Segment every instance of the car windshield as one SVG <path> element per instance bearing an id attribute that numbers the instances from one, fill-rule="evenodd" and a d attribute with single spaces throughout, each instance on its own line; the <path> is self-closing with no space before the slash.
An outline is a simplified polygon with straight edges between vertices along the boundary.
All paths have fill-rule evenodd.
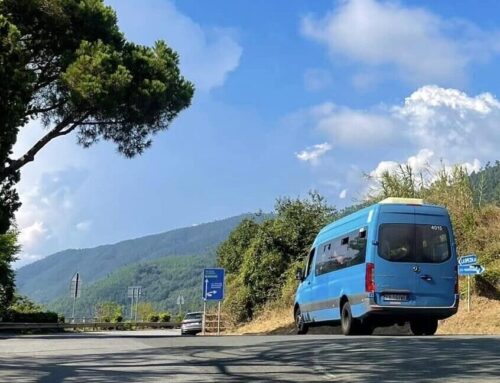
<path id="1" fill-rule="evenodd" d="M 202 313 L 190 313 L 186 314 L 186 315 L 184 319 L 201 319 L 202 317 Z"/>
<path id="2" fill-rule="evenodd" d="M 447 226 L 435 225 L 409 224 L 381 224 L 379 234 L 379 245 L 378 252 L 381 257 L 390 261 L 397 262 L 439 263 L 449 259 L 451 254 L 450 250 L 449 237 Z"/>

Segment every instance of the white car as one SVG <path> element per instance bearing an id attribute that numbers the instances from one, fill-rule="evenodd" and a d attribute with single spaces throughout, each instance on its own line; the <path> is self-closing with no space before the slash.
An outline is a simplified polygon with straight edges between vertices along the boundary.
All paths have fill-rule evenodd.
<path id="1" fill-rule="evenodd" d="M 190 334 L 195 335 L 202 331 L 203 313 L 201 312 L 192 312 L 186 314 L 181 324 L 181 335 L 185 335 Z"/>

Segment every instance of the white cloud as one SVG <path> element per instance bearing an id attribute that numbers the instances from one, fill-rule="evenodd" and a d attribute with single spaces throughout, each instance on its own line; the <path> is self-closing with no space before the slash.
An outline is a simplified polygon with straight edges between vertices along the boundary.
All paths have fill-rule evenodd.
<path id="1" fill-rule="evenodd" d="M 327 143 L 323 143 L 321 144 L 317 144 L 311 147 L 306 148 L 306 149 L 298 153 L 296 153 L 296 157 L 301 161 L 308 162 L 315 164 L 317 164 L 321 156 L 322 156 L 331 149 L 331 145 Z"/>
<path id="2" fill-rule="evenodd" d="M 369 147 L 371 152 L 380 151 L 384 153 L 389 149 L 397 148 L 408 156 L 421 150 L 420 157 L 410 158 L 410 161 L 421 161 L 423 156 L 433 156 L 438 159 L 444 158 L 452 163 L 465 163 L 476 158 L 487 160 L 495 159 L 500 145 L 500 130 L 497 125 L 500 118 L 500 101 L 490 93 L 484 93 L 473 97 L 455 89 L 447 89 L 435 86 L 425 86 L 418 89 L 405 99 L 404 104 L 381 107 L 375 106 L 366 110 L 356 110 L 326 102 L 295 114 L 289 119 L 313 127 L 315 131 L 326 133 L 332 146 L 349 149 L 351 153 L 363 153 Z"/>
<path id="3" fill-rule="evenodd" d="M 349 193 L 362 199 L 365 193 L 366 181 L 362 180 L 363 170 L 371 169 L 367 174 L 373 177 L 378 177 L 385 171 L 395 171 L 401 163 L 408 165 L 416 172 L 429 176 L 436 170 L 444 166 L 446 170 L 450 170 L 452 165 L 462 165 L 469 172 L 480 170 L 481 164 L 497 159 L 500 145 L 500 130 L 497 125 L 500 120 L 500 101 L 493 95 L 489 93 L 470 95 L 455 89 L 447 89 L 434 86 L 425 86 L 418 89 L 407 97 L 403 103 L 383 107 L 375 106 L 366 110 L 354 110 L 326 102 L 299 112 L 291 116 L 291 121 L 299 122 L 302 128 L 311 127 L 316 134 L 321 133 L 330 138 L 329 144 L 335 149 L 336 157 L 335 167 L 325 163 L 321 168 L 315 170 L 322 178 L 336 176 L 335 183 L 336 194 L 342 190 L 340 185 L 354 192 Z"/>
<path id="4" fill-rule="evenodd" d="M 330 113 L 326 113 L 318 119 L 316 125 L 317 129 L 326 132 L 331 138 L 334 145 L 373 146 L 373 137 L 377 136 L 377 141 L 380 143 L 394 139 L 394 133 L 396 130 L 396 126 L 391 118 L 381 113 L 371 111 L 355 110 L 345 107 L 338 107 L 331 110 Z"/>
<path id="5" fill-rule="evenodd" d="M 134 0 L 109 1 L 117 13 L 121 29 L 125 31 L 127 38 L 145 44 L 150 45 L 159 39 L 163 39 L 175 50 L 179 53 L 182 72 L 185 77 L 195 83 L 197 90 L 207 91 L 223 85 L 229 73 L 238 67 L 243 50 L 237 41 L 235 30 L 228 28 L 202 26 L 178 10 L 172 2 L 163 0 L 146 0 L 138 2 Z"/>
<path id="6" fill-rule="evenodd" d="M 349 0 L 340 2 L 337 7 L 321 18 L 310 15 L 303 18 L 301 24 L 301 32 L 305 36 L 326 45 L 331 55 L 335 57 L 342 56 L 367 68 L 380 68 L 388 65 L 390 70 L 395 69 L 401 78 L 411 83 L 434 82 L 449 84 L 460 84 L 466 76 L 465 69 L 472 62 L 482 60 L 499 51 L 499 45 L 494 38 L 498 31 L 485 31 L 467 22 L 455 20 L 446 20 L 422 8 L 410 7 L 395 1 Z"/>
<path id="7" fill-rule="evenodd" d="M 75 226 L 76 230 L 81 231 L 88 231 L 92 225 L 92 221 L 90 220 L 83 220 L 85 221 L 78 222 Z"/>
<path id="8" fill-rule="evenodd" d="M 331 84 L 332 80 L 330 72 L 324 69 L 315 68 L 311 68 L 305 71 L 304 78 L 304 83 L 306 90 L 313 92 L 322 90 L 329 87 Z"/>
<path id="9" fill-rule="evenodd" d="M 403 106 L 395 106 L 391 113 L 393 118 L 403 124 L 411 140 L 418 142 L 419 146 L 430 149 L 441 157 L 446 157 L 452 161 L 461 162 L 467 159 L 480 155 L 486 158 L 491 158 L 497 156 L 500 139 L 500 129 L 498 129 L 498 123 L 500 116 L 500 103 L 491 93 L 484 93 L 473 97 L 454 89 L 446 89 L 435 86 L 425 86 L 416 91 L 406 99 Z"/>
<path id="10" fill-rule="evenodd" d="M 344 189 L 340 192 L 339 197 L 340 199 L 344 199 L 346 198 L 348 189 Z"/>
<path id="11" fill-rule="evenodd" d="M 19 240 L 22 248 L 16 267 L 26 264 L 41 257 L 40 253 L 47 254 L 61 249 L 69 239 L 75 240 L 78 235 L 90 228 L 91 221 L 78 219 L 83 213 L 75 202 L 79 189 L 88 177 L 88 171 L 81 169 L 70 167 L 61 171 L 43 173 L 35 181 L 23 182 L 18 187 L 20 198 L 22 205 L 16 214 L 16 222 L 20 232 Z M 76 228 L 76 231 L 69 228 Z"/>
<path id="12" fill-rule="evenodd" d="M 39 221 L 35 221 L 34 223 L 22 229 L 19 235 L 19 241 L 23 249 L 29 250 L 39 245 L 40 241 L 44 240 L 47 236 L 48 230 L 43 222 Z"/>

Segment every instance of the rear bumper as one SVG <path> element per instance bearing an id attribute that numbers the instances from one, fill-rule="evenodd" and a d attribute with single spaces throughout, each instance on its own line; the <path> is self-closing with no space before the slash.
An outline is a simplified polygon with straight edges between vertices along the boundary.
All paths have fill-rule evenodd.
<path id="1" fill-rule="evenodd" d="M 365 316 L 369 316 L 382 317 L 386 316 L 395 317 L 402 320 L 405 319 L 409 320 L 409 319 L 417 317 L 433 317 L 439 319 L 445 319 L 457 313 L 459 302 L 459 296 L 455 294 L 454 302 L 451 306 L 439 307 L 423 306 L 425 307 L 413 306 L 400 306 L 378 305 L 372 298 L 368 298 Z"/>
<path id="2" fill-rule="evenodd" d="M 202 326 L 200 325 L 196 325 L 182 324 L 181 327 L 181 333 L 191 333 L 195 334 L 198 333 L 202 331 Z"/>

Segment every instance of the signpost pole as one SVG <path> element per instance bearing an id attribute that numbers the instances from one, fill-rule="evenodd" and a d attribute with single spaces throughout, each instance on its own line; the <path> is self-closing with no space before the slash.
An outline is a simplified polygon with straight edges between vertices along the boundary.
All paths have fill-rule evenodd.
<path id="1" fill-rule="evenodd" d="M 467 297 L 468 295 L 467 302 L 468 312 L 470 312 L 470 276 L 467 276 L 468 285 L 467 290 Z"/>
<path id="2" fill-rule="evenodd" d="M 75 311 L 76 299 L 76 295 L 74 295 L 73 298 L 72 316 L 72 323 L 75 323 Z"/>
<path id="3" fill-rule="evenodd" d="M 132 290 L 131 302 L 130 313 L 130 320 L 132 321 L 134 317 L 134 294 Z"/>
<path id="4" fill-rule="evenodd" d="M 140 287 L 136 288 L 137 296 L 136 300 L 135 315 L 135 322 L 137 322 L 138 308 L 139 301 L 140 295 L 140 288 L 138 288 Z"/>
<path id="5" fill-rule="evenodd" d="M 219 300 L 218 303 L 218 315 L 217 332 L 218 337 L 220 334 L 220 318 L 221 308 L 221 304 Z"/>
<path id="6" fill-rule="evenodd" d="M 206 321 L 206 298 L 204 301 L 203 311 L 202 330 L 202 335 L 205 335 Z"/>

